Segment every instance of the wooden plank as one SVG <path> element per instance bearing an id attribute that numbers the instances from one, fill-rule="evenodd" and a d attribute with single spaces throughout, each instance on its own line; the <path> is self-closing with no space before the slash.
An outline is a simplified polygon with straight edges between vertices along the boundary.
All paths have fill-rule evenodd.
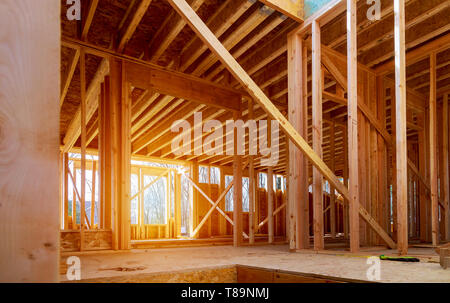
<path id="1" fill-rule="evenodd" d="M 274 200 L 273 179 L 273 167 L 269 165 L 267 173 L 267 206 L 268 211 L 267 215 L 268 219 L 268 243 L 273 245 L 274 241 Z M 267 122 L 270 123 L 270 121 Z"/>
<path id="2" fill-rule="evenodd" d="M 312 126 L 313 148 L 316 154 L 322 159 L 322 135 L 322 88 L 323 82 L 321 64 L 321 30 L 317 21 L 314 21 L 312 25 Z M 314 242 L 314 250 L 324 250 L 324 230 L 323 207 L 323 178 L 319 170 L 315 167 L 313 167 L 313 220 Z"/>
<path id="3" fill-rule="evenodd" d="M 293 34 L 288 37 L 288 115 L 289 121 L 296 129 L 300 134 L 300 129 L 299 124 L 303 122 L 300 116 L 302 104 L 303 88 L 302 76 L 303 72 L 302 65 L 302 41 L 299 35 Z M 289 165 L 288 169 L 289 173 L 289 189 L 288 194 L 289 208 L 289 235 L 290 233 L 289 244 L 290 250 L 296 250 L 296 239 L 295 235 L 297 218 L 298 214 L 297 209 L 303 201 L 301 201 L 301 190 L 299 184 L 298 184 L 301 173 L 305 173 L 300 170 L 300 152 L 290 140 L 289 143 Z M 300 240 L 299 246 L 302 247 L 304 243 Z"/>
<path id="4" fill-rule="evenodd" d="M 87 38 L 89 31 L 90 27 L 91 27 L 94 16 L 99 2 L 99 0 L 91 0 L 89 4 L 88 10 L 83 24 L 81 36 L 81 39 L 85 41 Z"/>
<path id="5" fill-rule="evenodd" d="M 335 190 L 333 186 L 330 186 L 330 226 L 331 224 L 330 230 L 331 236 L 332 238 L 336 238 L 336 209 L 335 198 L 336 200 Z M 333 121 L 330 126 L 330 140 L 331 160 L 330 167 L 334 173 L 335 171 L 335 125 L 334 121 Z"/>
<path id="6" fill-rule="evenodd" d="M 68 68 L 66 70 L 65 75 L 62 81 L 61 91 L 60 102 L 60 107 L 62 107 L 64 101 L 71 83 L 74 74 L 79 61 L 80 53 L 79 49 L 75 49 L 72 58 L 70 59 L 70 63 Z"/>
<path id="7" fill-rule="evenodd" d="M 159 29 L 153 37 L 146 51 L 146 56 L 148 60 L 152 62 L 156 62 L 182 30 L 186 24 L 184 20 L 178 16 L 175 12 L 172 12 L 165 20 L 163 24 L 159 28 Z M 190 0 L 189 3 L 195 11 L 206 1 L 204 0 Z"/>
<path id="8" fill-rule="evenodd" d="M 395 106 L 396 118 L 396 161 L 397 201 L 397 240 L 398 250 L 400 255 L 406 255 L 408 251 L 408 216 L 407 205 L 408 199 L 407 190 L 408 186 L 407 165 L 407 146 L 406 123 L 406 63 L 405 58 L 406 54 L 405 45 L 405 8 L 404 1 L 400 0 L 394 0 L 395 35 L 395 59 L 396 101 Z"/>
<path id="9" fill-rule="evenodd" d="M 243 241 L 242 236 L 243 231 L 242 200 L 242 161 L 241 157 L 237 153 L 238 140 L 242 140 L 242 138 L 238 138 L 238 134 L 236 129 L 234 129 L 234 140 L 233 173 L 234 188 L 233 193 L 233 219 L 234 223 L 233 232 L 233 243 L 234 247 L 241 246 Z M 234 121 L 240 120 L 240 113 L 235 112 L 233 115 Z"/>
<path id="10" fill-rule="evenodd" d="M 80 50 L 80 77 L 81 103 L 80 107 L 81 111 L 81 120 L 80 118 L 81 126 L 81 189 L 80 187 L 81 195 L 80 203 L 81 207 L 80 216 L 81 216 L 80 225 L 80 251 L 84 251 L 84 237 L 85 221 L 84 219 L 86 215 L 85 211 L 86 185 L 86 139 L 87 135 L 86 128 L 87 121 L 86 120 L 86 62 L 86 56 L 84 50 Z"/>
<path id="11" fill-rule="evenodd" d="M 299 178 L 300 198 L 296 212 L 297 213 L 296 226 L 296 249 L 308 249 L 310 245 L 310 223 L 309 192 L 309 174 L 307 157 L 301 152 L 293 146 L 299 153 L 299 164 L 300 174 Z M 299 124 L 300 135 L 306 139 L 308 136 L 308 47 L 306 43 L 303 43 L 302 56 L 302 88 L 301 105 L 299 108 L 299 113 L 300 121 L 304 121 Z"/>
<path id="12" fill-rule="evenodd" d="M 152 68 L 137 64 L 128 62 L 126 65 L 127 76 L 130 82 L 136 87 L 157 91 L 161 93 L 199 103 L 211 105 L 217 107 L 236 111 L 240 111 L 241 94 L 212 82 L 206 81 L 202 79 L 178 72 L 173 72 L 159 68 Z"/>
<path id="13" fill-rule="evenodd" d="M 443 118 L 442 120 L 443 128 L 442 132 L 443 136 L 442 151 L 443 149 L 442 157 L 443 177 L 442 175 L 444 186 L 443 185 L 445 217 L 444 216 L 445 227 L 445 232 L 446 240 L 450 242 L 450 201 L 449 197 L 450 191 L 449 168 L 449 154 L 448 150 L 449 146 L 449 114 L 448 97 L 447 93 L 443 98 Z"/>
<path id="14" fill-rule="evenodd" d="M 275 0 L 259 0 L 268 6 L 272 8 L 293 19 L 298 22 L 303 22 L 303 1 L 295 1 Z"/>
<path id="15" fill-rule="evenodd" d="M 141 0 L 134 14 L 123 33 L 121 36 L 120 41 L 117 47 L 117 51 L 119 52 L 123 52 L 129 40 L 130 40 L 134 33 L 136 29 L 146 12 L 150 4 L 151 4 L 152 0 Z"/>
<path id="16" fill-rule="evenodd" d="M 90 221 L 92 224 L 92 228 L 93 228 L 95 220 L 95 212 L 96 204 L 95 206 L 96 198 L 96 180 L 97 170 L 96 165 L 97 167 L 97 162 L 95 161 L 93 161 L 92 166 L 92 174 L 91 197 L 91 217 Z"/>
<path id="17" fill-rule="evenodd" d="M 59 236 L 58 169 L 60 72 L 60 1 L 52 0 L 19 2 L 11 0 L 4 0 L 0 6 L 0 26 L 2 33 L 0 39 L 0 55 L 2 59 L 0 63 L 0 122 L 1 136 L 0 151 L 1 155 L 0 166 L 2 176 L 0 180 L 1 207 L 0 216 L 0 282 L 57 282 L 59 275 L 59 264 L 58 260 Z"/>
<path id="18" fill-rule="evenodd" d="M 254 157 L 251 155 L 249 155 L 248 160 L 249 166 L 249 170 L 248 174 L 249 178 L 249 243 L 250 245 L 254 244 L 255 238 L 254 240 L 255 228 L 255 192 L 256 189 L 255 182 Z M 249 98 L 248 103 L 248 120 L 254 120 L 254 113 L 253 106 L 254 108 L 253 100 Z"/>
<path id="19" fill-rule="evenodd" d="M 358 104 L 357 83 L 358 85 L 357 71 L 358 67 L 357 62 L 357 27 L 356 29 L 357 17 L 356 15 L 357 7 L 355 0 L 349 0 L 347 3 L 347 26 L 348 30 L 347 39 L 347 50 L 348 62 L 347 66 L 348 92 L 348 146 L 349 190 L 349 196 L 347 197 L 349 201 L 350 245 L 351 252 L 359 252 L 359 222 L 358 209 L 360 204 L 359 200 L 358 163 L 358 123 L 357 114 Z"/>
<path id="20" fill-rule="evenodd" d="M 63 193 L 64 213 L 64 230 L 70 229 L 69 228 L 69 204 L 68 197 L 69 193 L 68 182 L 69 159 L 68 154 L 64 152 L 63 157 L 63 188 L 64 192 Z"/>
<path id="21" fill-rule="evenodd" d="M 223 46 L 192 9 L 184 0 L 168 0 L 174 8 L 218 57 L 221 61 L 233 75 L 244 87 L 259 105 L 274 119 L 278 120 L 281 128 L 285 133 L 295 144 L 309 159 L 314 166 L 318 168 L 323 175 L 345 198 L 349 199 L 349 194 L 348 190 L 331 171 L 317 154 L 312 149 L 299 133 L 293 127 L 283 115 L 242 68 L 231 55 Z M 390 247 L 394 248 L 395 244 L 386 232 L 360 207 L 360 214 Z"/>
<path id="22" fill-rule="evenodd" d="M 175 230 L 174 234 L 176 238 L 181 237 L 181 214 L 182 192 L 181 175 L 177 174 L 176 173 L 174 177 L 175 185 L 174 189 L 175 197 Z"/>
<path id="23" fill-rule="evenodd" d="M 432 244 L 435 246 L 439 244 L 438 207 L 438 182 L 437 159 L 436 151 L 437 145 L 437 131 L 436 127 L 437 117 L 436 83 L 436 53 L 432 53 L 430 56 L 430 93 L 429 116 L 429 146 L 430 176 L 431 198 L 431 218 L 432 240 Z"/>
<path id="24" fill-rule="evenodd" d="M 406 55 L 406 61 L 408 65 L 413 64 L 429 56 L 433 52 L 440 52 L 449 48 L 450 48 L 450 34 L 447 34 L 410 51 Z M 374 71 L 379 75 L 385 75 L 394 70 L 395 66 L 395 59 L 378 66 Z"/>

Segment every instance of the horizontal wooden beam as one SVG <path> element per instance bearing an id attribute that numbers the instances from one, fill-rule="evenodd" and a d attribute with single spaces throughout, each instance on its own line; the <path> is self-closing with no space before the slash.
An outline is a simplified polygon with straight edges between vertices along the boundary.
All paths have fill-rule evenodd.
<path id="1" fill-rule="evenodd" d="M 406 61 L 407 65 L 410 65 L 428 57 L 430 53 L 435 52 L 440 52 L 446 49 L 450 48 L 450 33 L 426 44 L 411 51 L 407 52 L 406 57 Z M 385 75 L 393 71 L 395 67 L 395 60 L 390 61 L 385 63 L 375 68 L 375 72 L 379 75 Z"/>
<path id="2" fill-rule="evenodd" d="M 303 22 L 303 1 L 297 0 L 259 0 L 268 6 L 272 8 L 293 19 L 298 22 Z"/>
<path id="3" fill-rule="evenodd" d="M 151 67 L 129 62 L 125 64 L 128 81 L 132 84 L 132 86 L 155 91 L 172 96 L 199 103 L 235 111 L 239 111 L 242 97 L 241 93 L 202 79 L 186 74 L 167 70 L 157 67 Z"/>

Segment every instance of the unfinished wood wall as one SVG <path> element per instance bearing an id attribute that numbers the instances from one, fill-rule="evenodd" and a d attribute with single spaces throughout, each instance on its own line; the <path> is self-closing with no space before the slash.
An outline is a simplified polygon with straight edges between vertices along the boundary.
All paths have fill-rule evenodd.
<path id="1" fill-rule="evenodd" d="M 0 110 L 0 186 L 0 282 L 54 282 L 58 280 L 59 215 L 58 172 L 59 150 L 59 99 L 60 75 L 60 0 L 32 0 L 2 0 L 0 4 Z"/>
<path id="2" fill-rule="evenodd" d="M 376 74 L 371 70 L 362 65 L 358 65 L 358 164 L 359 200 L 361 204 L 386 232 L 389 230 L 388 221 L 389 215 L 388 211 L 389 207 L 389 183 L 387 178 L 390 165 L 388 165 L 388 148 L 390 144 L 391 137 L 386 129 L 386 109 L 385 88 L 384 81 L 378 80 Z M 361 245 L 375 245 L 384 243 L 368 225 L 364 220 L 360 219 L 359 229 Z M 327 55 L 339 69 L 346 78 L 346 69 L 347 61 L 345 56 L 331 51 L 327 48 Z M 348 140 L 343 138 L 345 143 Z M 343 136 L 346 132 L 341 133 Z"/>

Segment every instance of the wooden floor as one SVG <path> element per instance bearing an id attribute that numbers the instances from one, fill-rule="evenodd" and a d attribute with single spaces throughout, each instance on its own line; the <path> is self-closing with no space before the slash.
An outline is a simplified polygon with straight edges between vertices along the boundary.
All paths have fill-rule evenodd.
<path id="1" fill-rule="evenodd" d="M 288 245 L 266 245 L 262 246 L 234 248 L 230 246 L 154 249 L 143 249 L 127 252 L 77 253 L 81 260 L 81 279 L 108 278 L 152 273 L 169 272 L 238 264 L 242 265 L 322 275 L 347 279 L 367 280 L 366 272 L 370 265 L 367 264 L 367 257 L 383 254 L 395 254 L 397 251 L 374 248 L 367 248 L 358 254 L 351 254 L 337 251 L 333 253 L 329 251 L 324 254 L 307 251 L 288 253 Z M 444 270 L 440 267 L 437 254 L 430 248 L 418 248 L 410 247 L 410 254 L 420 257 L 421 263 L 407 263 L 387 261 L 381 261 L 381 282 L 450 282 L 450 271 Z M 65 274 L 60 276 L 62 282 L 66 280 Z M 62 260 L 69 255 L 64 255 Z"/>

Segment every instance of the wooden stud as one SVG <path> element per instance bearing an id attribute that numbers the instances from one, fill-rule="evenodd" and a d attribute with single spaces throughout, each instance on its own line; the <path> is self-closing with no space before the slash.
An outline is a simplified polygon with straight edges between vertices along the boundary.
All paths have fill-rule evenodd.
<path id="1" fill-rule="evenodd" d="M 267 173 L 267 203 L 268 215 L 267 213 L 268 219 L 268 243 L 273 245 L 274 241 L 274 200 L 273 179 L 273 167 L 269 165 Z"/>
<path id="2" fill-rule="evenodd" d="M 347 3 L 347 39 L 348 73 L 347 71 L 348 79 L 348 152 L 349 184 L 349 202 L 350 244 L 350 250 L 354 253 L 359 251 L 359 218 L 358 214 L 359 202 L 358 165 L 358 121 L 357 116 L 358 112 L 357 75 L 357 29 L 356 25 L 357 21 L 356 11 L 357 9 L 356 0 L 349 0 Z"/>
<path id="3" fill-rule="evenodd" d="M 437 116 L 436 84 L 436 52 L 430 55 L 430 93 L 429 116 L 429 150 L 430 172 L 431 201 L 431 218 L 432 240 L 432 244 L 436 247 L 439 243 L 438 208 L 438 182 L 437 159 L 436 155 L 437 141 L 437 132 L 436 128 Z"/>
<path id="4" fill-rule="evenodd" d="M 93 18 L 99 2 L 99 0 L 90 0 L 89 7 L 86 16 L 84 20 L 83 26 L 82 28 L 81 39 L 85 41 L 87 38 L 89 30 L 92 24 Z"/>
<path id="5" fill-rule="evenodd" d="M 234 183 L 233 198 L 233 219 L 234 223 L 233 232 L 233 245 L 236 247 L 241 246 L 243 241 L 242 236 L 243 231 L 242 212 L 242 161 L 241 157 L 237 153 L 237 145 L 238 140 L 242 140 L 242 138 L 238 138 L 237 130 L 235 128 L 234 133 L 234 145 L 233 168 L 233 179 Z M 240 117 L 238 112 L 233 114 L 234 121 L 237 121 Z"/>
<path id="6" fill-rule="evenodd" d="M 313 22 L 312 27 L 312 92 L 313 96 L 312 103 L 312 110 L 313 120 L 312 124 L 313 142 L 313 149 L 319 157 L 322 157 L 322 85 L 321 52 L 320 47 L 321 49 L 321 31 L 318 22 Z M 323 178 L 320 171 L 315 167 L 313 167 L 313 210 L 314 249 L 317 250 L 324 250 L 324 239 L 323 198 Z"/>
<path id="7" fill-rule="evenodd" d="M 130 40 L 134 33 L 137 27 L 144 16 L 148 8 L 152 1 L 153 0 L 142 0 L 144 1 L 140 1 L 136 10 L 128 25 L 121 36 L 117 49 L 118 52 L 123 52 L 129 40 Z"/>
<path id="8" fill-rule="evenodd" d="M 80 203 L 81 207 L 80 215 L 81 213 L 80 226 L 80 251 L 84 251 L 84 239 L 85 219 L 84 221 L 85 213 L 85 208 L 86 186 L 86 122 L 86 63 L 86 55 L 83 49 L 80 53 L 80 75 L 81 101 L 81 161 L 81 189 L 80 187 L 81 195 L 81 199 Z"/>
<path id="9" fill-rule="evenodd" d="M 397 196 L 397 244 L 400 255 L 406 255 L 408 251 L 408 213 L 407 204 L 408 200 L 407 191 L 408 187 L 407 164 L 407 147 L 406 124 L 406 88 L 405 35 L 405 12 L 404 1 L 400 0 L 394 0 L 395 32 L 395 56 L 396 64 L 395 68 L 396 88 L 396 101 L 395 105 L 396 119 L 396 164 Z"/>
<path id="10" fill-rule="evenodd" d="M 63 192 L 64 212 L 64 229 L 67 230 L 69 229 L 69 209 L 68 211 L 69 206 L 68 195 L 69 195 L 68 178 L 69 162 L 69 158 L 67 153 L 63 153 L 63 182 L 64 182 L 63 186 L 64 194 Z"/>
<path id="11" fill-rule="evenodd" d="M 450 239 L 450 213 L 449 215 L 450 208 L 450 204 L 449 193 L 450 189 L 449 170 L 449 154 L 448 150 L 449 146 L 449 113 L 448 98 L 448 94 L 445 94 L 443 98 L 443 118 L 442 120 L 443 128 L 442 132 L 443 136 L 443 149 L 442 157 L 443 175 L 442 177 L 444 185 L 442 191 L 444 192 L 445 216 L 444 223 L 445 221 L 445 232 L 446 240 L 449 241 Z"/>
<path id="12" fill-rule="evenodd" d="M 336 238 L 336 218 L 335 189 L 333 186 L 330 186 L 330 228 L 331 236 L 332 238 Z M 335 122 L 333 121 L 330 126 L 330 138 L 331 160 L 331 164 L 330 167 L 334 173 L 335 171 Z"/>
<path id="13" fill-rule="evenodd" d="M 91 198 L 91 219 L 90 221 L 92 226 L 94 226 L 95 218 L 95 212 L 96 204 L 95 206 L 96 198 L 96 179 L 97 171 L 96 167 L 97 163 L 94 159 L 92 162 L 92 175 Z"/>
<path id="14" fill-rule="evenodd" d="M 302 65 L 303 61 L 302 50 L 302 41 L 299 35 L 294 34 L 288 37 L 288 117 L 290 122 L 296 129 L 300 133 L 299 125 L 302 121 L 299 115 L 302 104 L 303 90 L 302 92 L 303 85 L 302 78 L 303 72 Z M 299 185 L 298 186 L 301 170 L 300 172 L 299 162 L 300 152 L 290 140 L 289 143 L 289 189 L 288 194 L 289 208 L 289 231 L 290 237 L 289 246 L 290 250 L 296 250 L 296 224 L 301 219 L 297 219 L 298 214 L 297 209 L 297 205 L 301 203 L 300 199 L 301 189 Z M 303 241 L 297 245 L 301 247 L 303 245 Z"/>
<path id="15" fill-rule="evenodd" d="M 255 239 L 254 240 L 255 226 L 255 212 L 254 214 L 255 206 L 255 184 L 254 163 L 254 159 L 253 155 L 249 155 L 249 193 L 249 244 L 253 246 Z M 253 104 L 253 100 L 249 98 L 248 103 L 248 119 L 253 121 L 254 117 Z M 249 144 L 253 144 L 250 141 Z"/>

